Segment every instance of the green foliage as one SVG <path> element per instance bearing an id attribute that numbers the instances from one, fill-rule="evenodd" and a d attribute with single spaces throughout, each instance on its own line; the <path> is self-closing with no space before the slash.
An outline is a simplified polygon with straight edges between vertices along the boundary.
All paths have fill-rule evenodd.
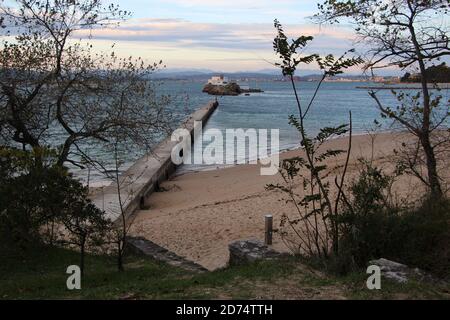
<path id="1" fill-rule="evenodd" d="M 304 266 L 298 259 L 264 261 L 241 266 L 236 266 L 202 274 L 196 274 L 144 257 L 129 256 L 126 263 L 127 273 L 117 273 L 110 256 L 88 255 L 86 262 L 86 275 L 82 281 L 82 290 L 68 291 L 65 286 L 68 274 L 64 273 L 68 265 L 77 264 L 78 254 L 73 251 L 55 248 L 36 248 L 25 255 L 0 247 L 0 252 L 2 259 L 0 266 L 0 299 L 222 299 L 226 298 L 241 299 L 288 299 L 323 298 L 330 299 L 346 297 L 352 299 L 439 298 L 448 298 L 444 290 L 428 285 L 413 282 L 403 285 L 388 281 L 383 281 L 383 290 L 367 290 L 366 284 L 367 276 L 364 272 L 352 273 L 344 277 L 337 277 L 330 275 L 324 275 Z"/>
<path id="2" fill-rule="evenodd" d="M 355 51 L 353 48 L 345 53 L 337 59 L 332 55 L 330 54 L 324 57 L 317 57 L 316 61 L 320 69 L 324 71 L 325 76 L 335 76 L 344 73 L 344 70 L 363 63 L 365 61 L 361 57 L 345 58 L 350 53 L 354 53 Z"/>
<path id="3" fill-rule="evenodd" d="M 68 276 L 65 272 L 67 266 L 77 264 L 79 256 L 77 252 L 65 249 L 50 247 L 35 247 L 24 255 L 0 246 L 0 253 L 3 259 L 0 265 L 0 299 L 35 299 L 39 298 L 52 299 L 118 299 L 122 297 L 131 295 L 138 299 L 193 299 L 218 298 L 214 294 L 217 287 L 225 292 L 229 287 L 234 288 L 232 296 L 240 296 L 242 282 L 253 283 L 263 281 L 270 283 L 279 279 L 283 279 L 293 272 L 298 262 L 294 259 L 279 261 L 262 261 L 248 265 L 238 266 L 200 274 L 187 271 L 147 257 L 128 255 L 125 264 L 127 272 L 117 273 L 112 256 L 86 254 L 86 274 L 82 281 L 82 290 L 70 291 L 66 289 L 66 280 Z"/>
<path id="4" fill-rule="evenodd" d="M 389 201 L 389 189 L 395 177 L 384 174 L 380 169 L 372 166 L 368 161 L 361 160 L 363 168 L 357 180 L 351 186 L 351 193 L 353 196 L 352 209 L 355 211 L 364 211 L 368 214 L 375 213 L 390 205 Z"/>
<path id="5" fill-rule="evenodd" d="M 86 150 L 87 145 L 95 144 L 100 148 L 108 149 L 113 144 L 116 152 L 116 168 L 120 167 L 123 154 L 136 147 L 143 152 L 152 148 L 156 142 L 165 136 L 173 123 L 170 112 L 166 109 L 170 97 L 156 94 L 154 83 L 149 77 L 156 69 L 164 67 L 161 61 L 151 64 L 146 63 L 141 57 L 119 57 L 112 51 L 114 46 L 107 52 L 94 52 L 92 44 L 74 40 L 73 34 L 106 26 L 115 26 L 130 16 L 129 12 L 120 9 L 115 4 L 94 0 L 51 0 L 45 1 L 21 0 L 13 4 L 0 0 L 1 21 L 11 27 L 0 31 L 5 36 L 1 43 L 0 63 L 0 145 L 9 147 L 2 164 L 3 181 L 0 192 L 1 200 L 0 209 L 1 235 L 13 242 L 28 244 L 34 241 L 67 242 L 80 248 L 82 262 L 85 247 L 92 245 L 91 240 L 101 238 L 109 227 L 102 211 L 98 210 L 87 198 L 88 189 L 70 176 L 64 166 L 69 163 L 82 169 L 88 166 L 109 176 L 104 163 Z M 44 146 L 52 149 L 51 155 L 47 155 Z M 26 151 L 14 150 L 20 145 Z M 49 139 L 56 133 L 59 139 Z M 120 139 L 121 147 L 116 145 Z"/>
<path id="6" fill-rule="evenodd" d="M 354 52 L 354 50 L 349 51 L 337 59 L 331 54 L 321 58 L 318 54 L 302 55 L 301 53 L 314 38 L 311 36 L 305 36 L 303 35 L 290 41 L 286 35 L 282 26 L 278 20 L 274 20 L 274 25 L 277 31 L 277 35 L 273 42 L 273 46 L 274 50 L 278 55 L 282 62 L 274 64 L 279 67 L 280 67 L 284 76 L 293 76 L 301 63 L 310 64 L 316 62 L 320 68 L 320 69 L 324 71 L 324 76 L 334 76 L 343 73 L 343 70 L 362 63 L 363 61 L 360 57 L 354 58 L 346 58 L 346 55 L 350 52 Z"/>
<path id="7" fill-rule="evenodd" d="M 369 71 L 395 66 L 403 70 L 417 68 L 419 74 L 413 77 L 409 74 L 405 74 L 404 81 L 421 82 L 421 95 L 410 96 L 394 93 L 401 104 L 394 106 L 385 106 L 374 91 L 368 93 L 374 99 L 383 116 L 391 119 L 416 136 L 420 144 L 420 149 L 402 151 L 409 170 L 425 184 L 436 199 L 444 195 L 443 189 L 441 185 L 441 175 L 438 171 L 439 154 L 442 150 L 437 150 L 442 144 L 442 140 L 436 143 L 432 137 L 433 133 L 445 128 L 448 123 L 450 103 L 442 103 L 442 95 L 433 96 L 428 84 L 441 80 L 445 80 L 444 74 L 448 74 L 448 69 L 443 64 L 436 66 L 442 59 L 450 54 L 449 35 L 450 30 L 448 24 L 440 24 L 435 22 L 440 19 L 445 19 L 450 9 L 450 1 L 446 0 L 411 1 L 387 1 L 381 2 L 377 0 L 326 0 L 318 6 L 320 13 L 315 16 L 320 22 L 336 23 L 343 21 L 352 23 L 361 40 L 370 48 L 367 52 L 367 63 L 363 68 Z M 442 108 L 441 112 L 435 112 L 440 104 Z M 424 157 L 424 161 L 416 160 Z M 428 65 L 434 66 L 427 70 Z"/>
<path id="8" fill-rule="evenodd" d="M 426 200 L 420 207 L 402 213 L 397 220 L 391 233 L 392 237 L 386 255 L 397 259 L 402 262 L 434 273 L 441 277 L 445 277 L 450 278 L 450 202 L 444 199 L 439 201 L 433 200 Z"/>
<path id="9" fill-rule="evenodd" d="M 54 205 L 58 195 L 66 179 L 64 171 L 60 168 L 49 165 L 42 166 L 40 160 L 36 166 L 36 158 L 51 158 L 53 152 L 40 149 L 31 152 L 2 147 L 0 149 L 0 168 L 1 173 L 0 180 L 0 224 L 1 238 L 20 245 L 32 242 L 40 238 L 39 232 L 41 227 L 48 221 L 55 217 Z"/>
<path id="10" fill-rule="evenodd" d="M 279 21 L 275 20 L 274 25 L 277 31 L 277 35 L 273 42 L 274 50 L 282 61 L 276 64 L 282 71 L 283 75 L 289 77 L 296 99 L 299 116 L 289 115 L 289 123 L 298 130 L 305 156 L 283 160 L 280 171 L 284 184 L 268 185 L 267 190 L 280 190 L 288 196 L 286 202 L 293 204 L 298 214 L 295 218 L 287 215 L 282 216 L 279 233 L 285 240 L 290 232 L 295 234 L 298 241 L 294 241 L 292 250 L 299 254 L 313 256 L 328 257 L 330 253 L 330 236 L 332 239 L 331 246 L 336 252 L 338 247 L 338 229 L 333 216 L 337 215 L 337 207 L 333 208 L 333 201 L 330 197 L 330 184 L 326 179 L 329 175 L 325 161 L 344 153 L 344 150 L 321 150 L 322 145 L 330 138 L 341 136 L 349 132 L 351 138 L 351 124 L 322 128 L 316 137 L 310 137 L 307 131 L 306 124 L 307 116 L 313 104 L 321 85 L 326 77 L 340 74 L 346 69 L 359 64 L 363 61 L 359 58 L 346 58 L 347 52 L 336 60 L 332 54 L 321 58 L 318 54 L 305 55 L 301 54 L 313 38 L 309 36 L 302 36 L 289 41 Z M 301 63 L 308 64 L 317 62 L 323 73 L 322 79 L 318 83 L 314 94 L 306 108 L 301 104 L 298 92 L 293 77 Z M 346 167 L 340 181 L 336 178 L 336 184 L 341 190 L 345 177 Z M 296 187 L 299 182 L 302 187 L 302 197 Z M 334 202 L 339 203 L 341 199 L 340 191 Z"/>
<path id="11" fill-rule="evenodd" d="M 339 273 L 346 273 L 361 268 L 365 268 L 371 259 L 387 258 L 396 261 L 444 276 L 449 276 L 450 264 L 450 206 L 448 201 L 426 201 L 417 208 L 398 205 L 391 200 L 390 189 L 395 177 L 385 174 L 379 169 L 364 161 L 363 167 L 358 178 L 350 185 L 349 192 L 349 204 L 339 217 L 340 239 L 340 257 L 334 257 L 329 265 L 330 270 Z"/>
<path id="12" fill-rule="evenodd" d="M 380 169 L 372 166 L 369 162 L 362 160 L 361 161 L 363 167 L 358 177 L 351 184 L 349 188 L 349 202 L 345 204 L 338 221 L 340 232 L 340 257 L 335 257 L 334 265 L 335 271 L 339 273 L 345 273 L 357 268 L 366 266 L 367 262 L 371 259 L 386 257 L 382 255 L 390 245 L 391 231 L 393 220 L 399 210 L 396 206 L 391 203 L 390 196 L 390 187 L 395 177 L 384 174 Z"/>
<path id="13" fill-rule="evenodd" d="M 299 52 L 307 46 L 308 42 L 313 40 L 313 36 L 301 36 L 296 39 L 293 39 L 290 44 L 288 38 L 285 33 L 282 26 L 278 20 L 274 20 L 274 25 L 277 31 L 277 35 L 273 43 L 274 51 L 278 54 L 282 61 L 282 63 L 276 63 L 276 66 L 282 67 L 281 68 L 284 76 L 293 76 L 297 68 L 300 63 L 304 63 L 308 64 L 314 61 L 319 56 L 315 54 L 304 56 L 303 57 L 297 56 Z"/>
<path id="14" fill-rule="evenodd" d="M 101 247 L 106 241 L 108 233 L 112 226 L 111 222 L 105 218 L 105 212 L 99 209 L 87 198 L 88 194 L 88 188 L 83 186 L 79 181 L 69 178 L 65 182 L 59 192 L 56 204 L 58 205 L 56 217 L 51 223 L 55 223 L 64 227 L 64 231 L 68 231 L 68 234 L 63 233 L 62 235 L 54 234 L 54 230 L 50 229 L 51 242 L 54 242 L 54 238 L 63 245 L 72 245 L 77 247 L 80 251 L 80 267 L 82 275 L 84 274 L 85 258 L 86 249 L 88 248 L 93 252 Z"/>
<path id="15" fill-rule="evenodd" d="M 162 62 L 149 64 L 139 57 L 119 57 L 113 51 L 113 46 L 106 52 L 94 51 L 92 44 L 75 40 L 74 33 L 115 25 L 129 17 L 129 12 L 121 10 L 114 4 L 96 0 L 50 0 L 46 1 L 20 0 L 15 2 L 0 1 L 0 11 L 9 27 L 0 33 L 2 37 L 0 55 L 0 144 L 14 147 L 18 145 L 38 149 L 48 145 L 58 151 L 58 164 L 63 167 L 67 162 L 82 168 L 88 165 L 105 173 L 105 163 L 86 150 L 88 145 L 96 144 L 98 148 L 104 147 L 118 132 L 128 138 L 127 143 L 144 151 L 151 149 L 160 138 L 166 135 L 172 119 L 168 108 L 169 96 L 156 95 L 154 82 L 149 80 L 152 73 L 163 66 Z M 59 139 L 49 139 L 57 131 Z M 13 35 L 7 33 L 15 29 Z"/>
<path id="16" fill-rule="evenodd" d="M 433 65 L 426 69 L 426 77 L 429 82 L 434 83 L 450 83 L 450 69 L 445 62 L 440 63 L 442 64 L 437 65 Z M 412 75 L 407 71 L 401 79 L 402 82 L 413 83 L 420 83 L 422 78 L 420 74 L 416 74 Z"/>
<path id="17" fill-rule="evenodd" d="M 0 239 L 20 247 L 24 248 L 36 242 L 67 242 L 81 246 L 86 244 L 94 234 L 101 233 L 107 229 L 108 223 L 104 218 L 104 213 L 95 207 L 87 197 L 89 190 L 78 181 L 72 178 L 65 168 L 56 165 L 55 152 L 43 149 L 27 151 L 1 147 L 0 152 Z M 63 225 L 69 233 L 59 237 L 59 231 Z M 36 158 L 45 159 L 45 161 L 36 162 Z"/>

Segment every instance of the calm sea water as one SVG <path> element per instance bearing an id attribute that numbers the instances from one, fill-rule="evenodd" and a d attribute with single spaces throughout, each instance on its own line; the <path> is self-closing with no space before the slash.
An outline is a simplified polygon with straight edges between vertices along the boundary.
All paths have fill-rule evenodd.
<path id="1" fill-rule="evenodd" d="M 288 124 L 288 115 L 297 114 L 295 99 L 290 83 L 282 82 L 259 82 L 257 83 L 249 83 L 250 86 L 262 89 L 264 93 L 253 93 L 249 96 L 242 95 L 235 97 L 218 97 L 219 106 L 204 127 L 204 131 L 214 128 L 224 131 L 228 128 L 280 129 L 280 146 L 282 150 L 290 149 L 299 145 L 299 139 L 298 132 Z M 324 83 L 315 100 L 307 120 L 307 130 L 312 134 L 317 133 L 320 127 L 338 125 L 349 122 L 349 111 L 352 111 L 354 133 L 365 133 L 373 128 L 375 119 L 380 120 L 384 130 L 388 130 L 390 122 L 381 120 L 375 103 L 366 89 L 358 89 L 357 86 L 374 85 L 369 83 L 359 83 L 330 82 Z M 177 115 L 179 121 L 198 108 L 216 98 L 201 92 L 204 83 L 177 81 L 168 81 L 157 86 L 158 93 L 172 96 L 173 102 L 171 107 Z M 297 83 L 301 99 L 303 105 L 308 104 L 318 83 L 301 82 Z M 398 102 L 389 90 L 380 90 L 378 96 L 385 105 L 393 107 L 397 106 Z M 91 147 L 90 153 L 102 158 L 107 163 L 111 161 L 109 153 Z M 127 162 L 122 169 L 126 169 L 142 154 L 139 149 L 134 154 L 130 154 Z M 95 184 L 104 183 L 105 179 L 101 174 L 91 173 L 91 179 Z M 205 166 L 183 166 L 179 170 L 203 170 Z M 75 174 L 81 178 L 85 177 L 86 171 L 74 170 Z M 444 101 L 448 101 L 449 95 L 448 89 L 440 92 L 445 97 Z"/>

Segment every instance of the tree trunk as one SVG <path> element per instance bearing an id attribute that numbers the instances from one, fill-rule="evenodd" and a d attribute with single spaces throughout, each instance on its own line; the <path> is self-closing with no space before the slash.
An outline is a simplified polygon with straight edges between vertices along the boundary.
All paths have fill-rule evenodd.
<path id="1" fill-rule="evenodd" d="M 430 101 L 430 95 L 428 87 L 428 81 L 426 73 L 426 68 L 420 45 L 417 39 L 415 29 L 411 19 L 409 29 L 413 43 L 415 48 L 421 76 L 421 82 L 423 97 L 423 113 L 421 133 L 419 137 L 423 149 L 425 154 L 428 177 L 428 181 L 430 188 L 432 198 L 441 198 L 443 194 L 437 171 L 437 165 L 434 151 L 430 139 L 431 108 Z"/>
<path id="2" fill-rule="evenodd" d="M 437 164 L 433 148 L 430 142 L 430 138 L 427 132 L 421 139 L 421 144 L 425 153 L 427 170 L 428 174 L 428 180 L 432 198 L 439 198 L 443 195 L 437 171 Z"/>
<path id="3" fill-rule="evenodd" d="M 81 242 L 80 253 L 80 267 L 81 277 L 85 276 L 84 275 L 85 263 L 85 246 L 86 240 L 84 237 Z"/>
<path id="4" fill-rule="evenodd" d="M 119 273 L 124 271 L 123 262 L 123 247 L 121 243 L 121 241 L 119 241 L 118 244 L 118 248 L 117 263 Z"/>

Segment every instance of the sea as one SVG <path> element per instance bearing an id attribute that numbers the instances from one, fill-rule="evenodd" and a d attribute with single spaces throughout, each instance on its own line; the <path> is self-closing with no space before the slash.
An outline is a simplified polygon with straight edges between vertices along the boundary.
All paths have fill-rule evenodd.
<path id="1" fill-rule="evenodd" d="M 260 93 L 252 93 L 248 95 L 217 97 L 219 106 L 203 127 L 204 132 L 210 129 L 219 129 L 225 134 L 225 129 L 279 129 L 280 151 L 300 147 L 299 132 L 289 124 L 289 116 L 298 114 L 294 93 L 290 82 L 272 81 L 243 83 L 253 88 L 264 90 Z M 368 94 L 369 89 L 360 88 L 376 86 L 380 84 L 356 82 L 324 82 L 312 105 L 306 121 L 306 128 L 310 136 L 318 133 L 320 128 L 328 126 L 336 126 L 349 123 L 349 115 L 351 111 L 354 134 L 364 134 L 370 132 L 395 130 L 391 121 L 382 118 L 375 102 Z M 204 83 L 200 82 L 177 80 L 159 81 L 155 87 L 156 94 L 170 96 L 170 109 L 175 115 L 174 127 L 181 123 L 187 116 L 216 97 L 212 96 L 202 92 Z M 318 82 L 297 82 L 296 84 L 302 105 L 306 106 L 314 94 Z M 394 109 L 400 104 L 391 90 L 378 90 L 377 95 L 383 104 Z M 90 145 L 86 151 L 103 161 L 107 167 L 113 168 L 113 160 L 110 153 Z M 100 186 L 110 183 L 103 173 L 89 170 L 89 182 L 91 186 Z M 183 165 L 178 169 L 178 173 L 193 171 L 216 169 L 217 165 Z M 120 170 L 125 170 L 144 154 L 145 150 L 137 150 L 129 154 Z M 86 182 L 87 170 L 82 170 L 73 167 L 71 169 L 75 176 Z M 443 96 L 443 101 L 449 101 L 450 96 L 448 88 L 437 93 Z M 412 93 L 417 90 L 412 89 L 406 91 Z M 380 128 L 375 122 L 379 122 Z"/>

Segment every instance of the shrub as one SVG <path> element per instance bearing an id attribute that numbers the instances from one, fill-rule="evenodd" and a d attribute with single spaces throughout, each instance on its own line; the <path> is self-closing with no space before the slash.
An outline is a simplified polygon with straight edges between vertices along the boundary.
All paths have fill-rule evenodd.
<path id="1" fill-rule="evenodd" d="M 328 264 L 330 269 L 338 273 L 345 273 L 356 268 L 364 268 L 371 259 L 386 258 L 444 276 L 449 275 L 450 265 L 450 204 L 448 200 L 436 201 L 425 200 L 416 207 L 406 206 L 401 206 L 392 202 L 390 196 L 390 187 L 395 177 L 386 175 L 380 170 L 367 163 L 363 162 L 364 167 L 359 176 L 349 187 L 349 204 L 339 218 L 340 234 L 340 249 L 339 256 L 332 258 Z"/>
<path id="2" fill-rule="evenodd" d="M 50 152 L 39 151 L 39 155 L 34 152 L 23 151 L 11 148 L 1 147 L 0 150 L 0 236 L 2 240 L 24 246 L 28 243 L 33 243 L 40 237 L 39 232 L 41 226 L 51 219 L 52 214 L 48 207 L 53 203 L 55 193 L 62 184 L 57 182 L 63 177 L 63 173 L 60 168 L 49 166 L 36 165 L 34 160 L 38 157 L 43 158 L 50 157 Z"/>
<path id="3" fill-rule="evenodd" d="M 425 200 L 423 204 L 417 209 L 404 212 L 398 217 L 393 227 L 389 250 L 385 254 L 389 258 L 396 259 L 406 264 L 419 267 L 424 270 L 429 271 L 444 277 L 450 276 L 450 204 L 449 200 L 445 199 L 444 200 L 436 201 Z"/>
<path id="4" fill-rule="evenodd" d="M 87 197 L 88 189 L 70 175 L 65 168 L 55 165 L 54 153 L 48 150 L 32 151 L 24 151 L 11 148 L 0 147 L 0 240 L 25 248 L 38 242 L 45 242 L 53 244 L 57 237 L 57 233 L 53 226 L 65 226 L 69 234 L 65 234 L 64 239 L 81 239 L 84 248 L 86 237 L 96 231 L 105 228 L 104 213 L 95 207 Z M 46 160 L 36 162 L 36 157 Z M 76 241 L 77 245 L 81 241 Z"/>
<path id="5" fill-rule="evenodd" d="M 361 161 L 363 167 L 358 178 L 352 182 L 349 188 L 350 199 L 339 217 L 340 245 L 340 260 L 345 268 L 338 271 L 345 272 L 347 268 L 351 269 L 365 265 L 369 259 L 380 256 L 384 252 L 390 237 L 390 226 L 397 215 L 398 208 L 391 204 L 388 190 L 393 180 L 393 177 L 385 175 L 382 171 L 374 167 L 369 162 Z"/>

